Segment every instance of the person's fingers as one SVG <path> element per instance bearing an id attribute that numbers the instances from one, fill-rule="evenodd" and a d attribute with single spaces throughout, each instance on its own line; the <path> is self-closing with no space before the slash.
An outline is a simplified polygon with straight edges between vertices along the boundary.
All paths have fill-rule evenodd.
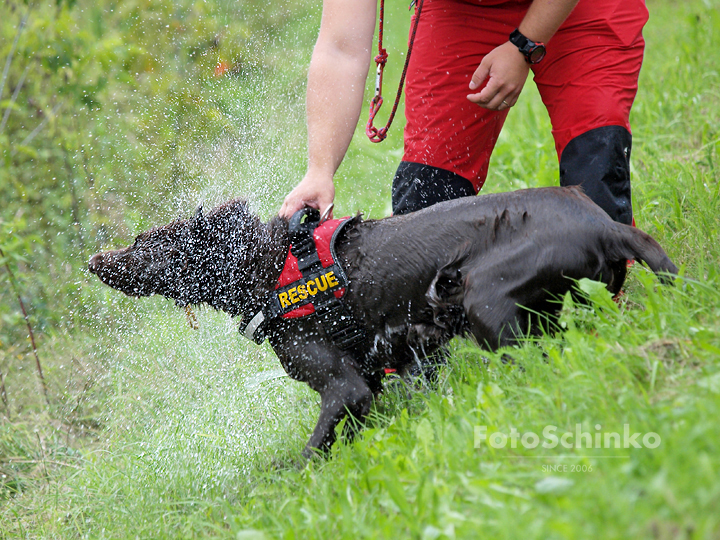
<path id="1" fill-rule="evenodd" d="M 499 111 L 508 109 L 512 107 L 518 99 L 511 93 L 506 93 L 500 92 L 494 96 L 491 101 L 486 104 L 486 108 Z"/>
<path id="2" fill-rule="evenodd" d="M 501 90 L 501 82 L 491 76 L 490 79 L 482 90 L 475 94 L 470 94 L 466 97 L 472 102 L 489 109 L 496 108 L 490 105 L 496 98 Z M 502 97 L 498 100 L 502 102 Z"/>
<path id="3" fill-rule="evenodd" d="M 504 110 L 513 107 L 517 102 L 519 96 L 517 92 L 513 92 L 507 93 L 501 90 L 489 99 L 489 101 L 482 103 L 478 101 L 478 95 L 468 95 L 467 99 L 489 110 Z"/>
<path id="4" fill-rule="evenodd" d="M 289 218 L 296 212 L 306 207 L 311 207 L 323 212 L 333 203 L 334 195 L 334 187 L 331 182 L 327 185 L 323 183 L 317 183 L 313 179 L 309 179 L 302 182 L 292 191 L 286 197 L 280 209 L 279 214 L 282 217 Z"/>
<path id="5" fill-rule="evenodd" d="M 292 215 L 291 207 L 289 202 L 285 201 L 281 207 L 279 214 L 282 217 L 286 217 L 286 218 Z"/>
<path id="6" fill-rule="evenodd" d="M 279 215 L 282 217 L 290 218 L 296 212 L 306 207 L 310 207 L 315 208 L 319 210 L 319 205 L 311 201 L 305 201 L 301 199 L 295 198 L 290 199 L 292 200 L 286 200 L 283 204 L 280 210 Z"/>
<path id="7" fill-rule="evenodd" d="M 501 94 L 503 94 L 503 81 L 499 79 L 499 77 L 491 75 L 486 85 L 478 95 L 478 103 L 487 107 L 494 103 L 496 107 L 497 103 L 502 100 Z M 496 99 L 500 96 L 500 100 Z"/>
<path id="8" fill-rule="evenodd" d="M 490 69 L 488 63 L 483 60 L 473 74 L 471 80 L 469 84 L 469 88 L 471 91 L 480 88 L 485 80 L 486 80 L 489 74 Z"/>
<path id="9" fill-rule="evenodd" d="M 470 101 L 483 106 L 497 93 L 498 81 L 492 76 L 491 71 L 492 62 L 486 56 L 474 73 L 470 85 L 470 90 L 480 89 L 479 91 L 467 96 Z"/>
<path id="10" fill-rule="evenodd" d="M 302 200 L 298 198 L 291 193 L 291 194 L 287 196 L 280 210 L 279 215 L 282 217 L 290 218 L 294 213 L 304 207 L 305 205 Z"/>

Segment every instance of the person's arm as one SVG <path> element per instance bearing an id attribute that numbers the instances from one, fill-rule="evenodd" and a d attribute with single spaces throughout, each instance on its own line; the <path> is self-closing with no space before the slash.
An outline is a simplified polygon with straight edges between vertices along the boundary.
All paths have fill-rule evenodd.
<path id="1" fill-rule="evenodd" d="M 529 66 L 516 46 L 508 41 L 486 55 L 472 77 L 469 87 L 471 91 L 481 88 L 483 82 L 487 79 L 487 83 L 480 91 L 466 96 L 470 101 L 491 110 L 503 110 L 515 104 L 527 78 Z M 578 0 L 534 0 L 519 27 L 520 32 L 530 40 L 547 44 L 578 2 Z"/>
<path id="2" fill-rule="evenodd" d="M 371 59 L 372 39 L 374 34 L 376 13 L 376 0 L 325 0 L 319 35 L 313 53 L 308 76 L 307 101 L 307 115 L 309 158 L 307 171 L 304 178 L 285 199 L 280 211 L 281 216 L 289 217 L 298 210 L 306 206 L 314 207 L 322 213 L 333 201 L 335 191 L 333 177 L 349 146 L 361 112 L 364 90 Z"/>

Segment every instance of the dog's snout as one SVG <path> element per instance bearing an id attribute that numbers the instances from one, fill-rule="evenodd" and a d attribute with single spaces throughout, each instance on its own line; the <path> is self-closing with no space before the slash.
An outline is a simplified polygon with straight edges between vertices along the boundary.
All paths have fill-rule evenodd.
<path id="1" fill-rule="evenodd" d="M 96 274 L 99 270 L 103 257 L 101 253 L 100 253 L 91 257 L 89 261 L 88 266 L 90 272 Z"/>

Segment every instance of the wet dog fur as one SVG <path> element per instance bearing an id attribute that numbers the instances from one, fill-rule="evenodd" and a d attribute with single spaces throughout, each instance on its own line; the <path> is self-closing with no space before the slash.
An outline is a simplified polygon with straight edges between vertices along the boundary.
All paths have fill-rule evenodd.
<path id="1" fill-rule="evenodd" d="M 405 371 L 421 356 L 431 354 L 456 335 L 473 336 L 479 346 L 491 350 L 514 343 L 518 337 L 538 330 L 543 320 L 552 320 L 561 308 L 557 300 L 573 289 L 574 281 L 585 277 L 604 282 L 612 294 L 619 293 L 627 274 L 626 260 L 641 260 L 657 273 L 675 274 L 678 270 L 655 240 L 639 229 L 616 223 L 577 188 L 556 187 L 470 197 L 442 203 L 414 213 L 377 220 L 354 219 L 337 243 L 337 253 L 350 281 L 343 302 L 367 333 L 366 341 L 348 352 L 338 349 L 315 317 L 284 319 L 270 327 L 268 339 L 289 377 L 306 383 L 321 395 L 321 414 L 303 453 L 306 457 L 329 450 L 335 439 L 335 427 L 348 414 L 359 422 L 367 415 L 386 368 Z M 164 295 L 182 306 L 205 304 L 246 320 L 260 310 L 273 291 L 289 250 L 288 221 L 277 216 L 264 224 L 239 198 L 204 213 L 140 234 L 132 246 L 94 255 L 88 268 L 106 284 L 132 296 Z"/>

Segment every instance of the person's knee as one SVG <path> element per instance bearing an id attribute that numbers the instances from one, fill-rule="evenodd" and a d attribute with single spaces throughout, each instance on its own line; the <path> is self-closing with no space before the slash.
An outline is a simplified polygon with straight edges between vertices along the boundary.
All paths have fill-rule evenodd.
<path id="1" fill-rule="evenodd" d="M 589 197 L 616 221 L 627 224 L 632 224 L 631 186 L 629 162 L 630 158 L 632 138 L 628 130 L 621 126 L 604 126 L 589 131 L 571 140 L 563 150 L 560 160 L 560 182 L 561 186 L 579 185 Z"/>
<path id="2" fill-rule="evenodd" d="M 392 206 L 394 215 L 405 214 L 433 205 L 439 202 L 477 194 L 470 181 L 453 172 L 428 165 L 410 162 L 402 161 L 397 169 L 392 188 Z"/>

